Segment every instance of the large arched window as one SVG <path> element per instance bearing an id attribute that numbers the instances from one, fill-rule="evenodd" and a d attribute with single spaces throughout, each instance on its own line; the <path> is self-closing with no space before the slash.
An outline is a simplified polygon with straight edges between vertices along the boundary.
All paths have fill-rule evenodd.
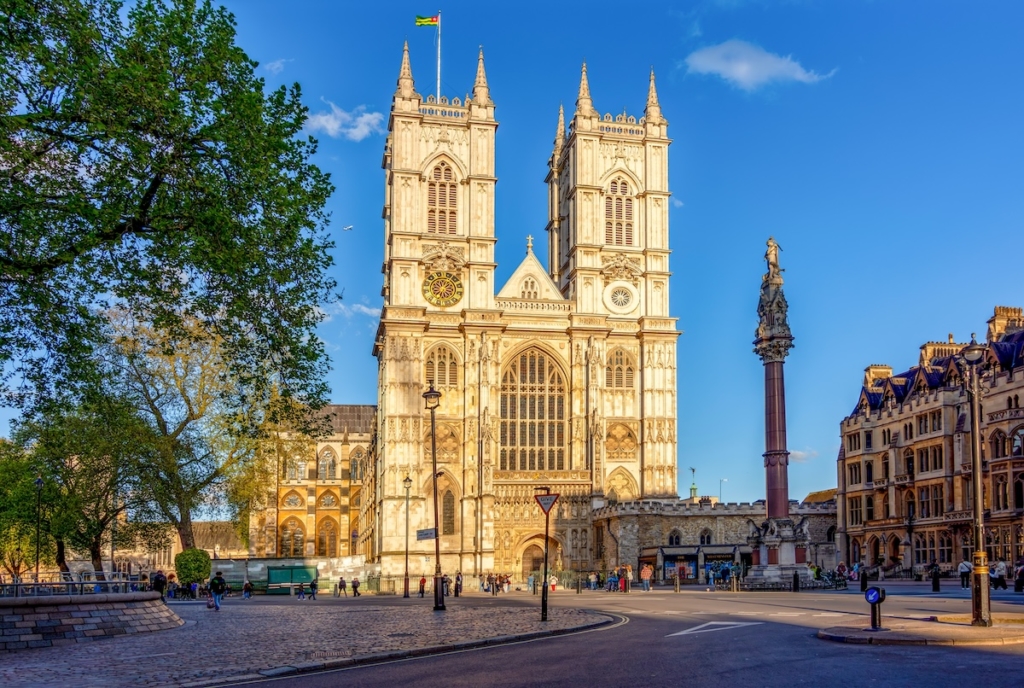
<path id="1" fill-rule="evenodd" d="M 624 179 L 620 177 L 612 181 L 605 197 L 605 244 L 632 246 L 633 242 L 633 200 L 629 183 Z"/>
<path id="2" fill-rule="evenodd" d="M 1024 427 L 1016 429 L 1012 434 L 1011 443 L 1011 452 L 1013 457 L 1019 457 L 1024 456 Z"/>
<path id="3" fill-rule="evenodd" d="M 549 355 L 539 349 L 528 349 L 514 358 L 502 377 L 500 405 L 500 451 L 499 470 L 507 471 L 522 470 L 566 470 L 566 388 L 561 371 Z"/>
<path id="4" fill-rule="evenodd" d="M 299 480 L 303 479 L 303 463 L 296 461 L 287 461 L 287 480 Z"/>
<path id="5" fill-rule="evenodd" d="M 350 463 L 350 479 L 353 481 L 361 481 L 363 478 L 364 469 L 363 460 L 365 455 L 362 449 L 358 448 L 351 454 Z"/>
<path id="6" fill-rule="evenodd" d="M 290 557 L 303 556 L 305 539 L 304 530 L 299 520 L 295 518 L 290 518 L 281 526 L 280 537 L 280 546 L 279 550 L 280 556 Z"/>
<path id="7" fill-rule="evenodd" d="M 338 554 L 338 529 L 336 523 L 331 519 L 324 519 L 321 523 L 317 532 L 317 556 L 328 557 L 336 557 Z"/>
<path id="8" fill-rule="evenodd" d="M 332 449 L 324 449 L 321 453 L 318 465 L 318 480 L 332 480 L 336 479 L 337 471 L 337 461 Z"/>
<path id="9" fill-rule="evenodd" d="M 626 352 L 621 349 L 617 349 L 609 355 L 606 370 L 606 388 L 632 388 L 634 384 L 634 374 L 635 366 L 633 360 Z"/>
<path id="10" fill-rule="evenodd" d="M 428 354 L 425 366 L 425 380 L 428 385 L 432 385 L 436 388 L 456 387 L 458 383 L 458 363 L 454 352 L 449 348 L 443 345 L 435 348 Z"/>
<path id="11" fill-rule="evenodd" d="M 427 229 L 428 233 L 443 234 L 456 234 L 457 222 L 457 186 L 452 168 L 444 161 L 435 166 L 429 175 L 428 184 L 428 208 Z"/>
<path id="12" fill-rule="evenodd" d="M 442 498 L 442 535 L 453 535 L 455 532 L 455 496 L 451 490 L 446 490 Z"/>

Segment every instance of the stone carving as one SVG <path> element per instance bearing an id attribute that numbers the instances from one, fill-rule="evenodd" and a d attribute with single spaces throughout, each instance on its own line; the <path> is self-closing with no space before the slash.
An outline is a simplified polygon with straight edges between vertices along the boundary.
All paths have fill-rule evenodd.
<path id="1" fill-rule="evenodd" d="M 465 251 L 463 247 L 451 246 L 446 240 L 436 244 L 424 244 L 423 249 L 423 262 L 430 270 L 449 271 L 461 270 L 465 263 Z"/>
<path id="2" fill-rule="evenodd" d="M 765 364 L 783 361 L 792 347 L 793 337 L 788 324 L 788 305 L 783 292 L 782 270 L 778 263 L 779 245 L 770 237 L 765 255 L 768 271 L 762 278 L 761 292 L 758 308 L 759 323 L 755 333 L 754 352 L 758 354 Z"/>
<path id="3" fill-rule="evenodd" d="M 614 281 L 627 281 L 638 287 L 644 271 L 640 267 L 640 259 L 622 254 L 615 254 L 611 256 L 602 256 L 603 263 L 602 276 L 606 286 Z"/>

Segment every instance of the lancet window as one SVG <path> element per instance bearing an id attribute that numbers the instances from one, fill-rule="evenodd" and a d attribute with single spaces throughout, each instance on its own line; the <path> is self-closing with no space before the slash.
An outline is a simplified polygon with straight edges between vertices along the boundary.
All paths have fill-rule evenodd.
<path id="1" fill-rule="evenodd" d="M 304 543 L 305 539 L 304 530 L 298 519 L 290 518 L 281 526 L 280 539 L 280 546 L 279 550 L 280 556 L 304 556 Z"/>
<path id="2" fill-rule="evenodd" d="M 606 368 L 606 388 L 632 388 L 634 385 L 634 374 L 635 366 L 633 360 L 626 352 L 621 349 L 616 349 L 609 356 Z"/>
<path id="3" fill-rule="evenodd" d="M 446 490 L 442 498 L 442 535 L 451 535 L 455 534 L 455 496 L 451 490 Z"/>
<path id="4" fill-rule="evenodd" d="M 338 535 L 338 528 L 332 519 L 325 519 L 320 525 L 317 536 L 317 556 L 326 557 L 337 557 Z"/>
<path id="5" fill-rule="evenodd" d="M 439 346 L 432 350 L 428 356 L 425 367 L 425 379 L 428 385 L 432 384 L 435 388 L 454 387 L 458 385 L 458 363 L 454 352 L 446 346 Z"/>
<path id="6" fill-rule="evenodd" d="M 325 449 L 321 454 L 318 464 L 318 480 L 332 480 L 336 479 L 337 471 L 337 461 L 333 451 L 329 449 Z"/>
<path id="7" fill-rule="evenodd" d="M 563 376 L 559 368 L 549 355 L 538 349 L 529 349 L 515 357 L 502 376 L 500 404 L 500 449 L 499 470 L 505 471 L 566 470 L 566 405 L 566 388 Z"/>
<path id="8" fill-rule="evenodd" d="M 605 197 L 605 244 L 633 246 L 633 200 L 629 183 L 624 179 L 620 177 L 612 181 Z"/>
<path id="9" fill-rule="evenodd" d="M 457 226 L 457 185 L 452 168 L 446 162 L 441 162 L 433 168 L 429 176 L 428 185 L 428 206 L 427 229 L 428 233 L 441 234 L 455 234 Z"/>

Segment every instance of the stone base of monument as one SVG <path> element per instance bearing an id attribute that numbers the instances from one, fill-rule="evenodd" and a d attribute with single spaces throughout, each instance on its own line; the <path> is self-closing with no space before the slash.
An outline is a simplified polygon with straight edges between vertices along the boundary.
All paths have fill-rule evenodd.
<path id="1" fill-rule="evenodd" d="M 809 540 L 805 518 L 798 525 L 791 519 L 769 518 L 759 527 L 753 523 L 748 541 L 754 553 L 754 564 L 747 574 L 745 582 L 755 586 L 762 584 L 792 584 L 794 574 L 798 575 L 802 584 L 811 579 L 811 573 L 806 562 Z"/>

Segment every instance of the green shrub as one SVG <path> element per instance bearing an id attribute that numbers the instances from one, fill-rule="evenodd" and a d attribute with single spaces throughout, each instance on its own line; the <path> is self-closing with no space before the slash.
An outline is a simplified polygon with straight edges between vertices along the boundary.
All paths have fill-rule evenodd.
<path id="1" fill-rule="evenodd" d="M 202 583 L 209 579 L 211 572 L 211 558 L 205 550 L 192 548 L 181 552 L 175 556 L 175 570 L 179 584 L 188 585 L 194 582 Z"/>

